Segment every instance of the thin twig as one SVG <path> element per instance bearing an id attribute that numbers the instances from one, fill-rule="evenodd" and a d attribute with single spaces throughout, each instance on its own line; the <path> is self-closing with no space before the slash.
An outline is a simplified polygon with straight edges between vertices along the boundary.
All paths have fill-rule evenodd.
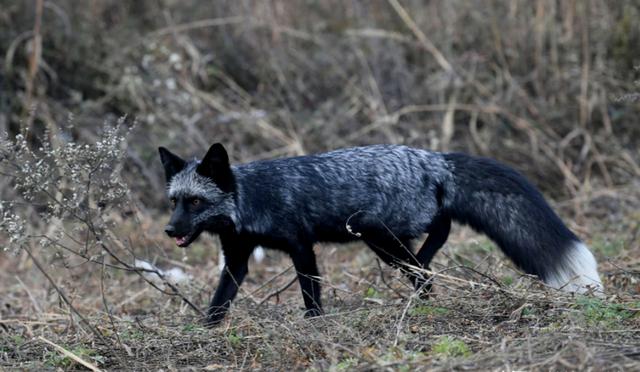
<path id="1" fill-rule="evenodd" d="M 117 329 L 113 317 L 113 315 L 107 301 L 106 295 L 104 290 L 105 272 L 104 257 L 103 259 L 103 264 L 101 267 L 101 273 L 100 284 L 101 294 L 103 305 L 108 316 L 112 329 L 113 333 L 115 334 L 116 340 L 122 350 L 128 351 L 128 349 L 124 347 L 122 343 Z"/>
<path id="2" fill-rule="evenodd" d="M 24 107 L 24 111 L 27 112 L 31 109 L 32 100 L 33 98 L 34 82 L 38 69 L 40 63 L 42 47 L 41 25 L 42 21 L 43 6 L 44 0 L 36 0 L 35 9 L 35 17 L 33 33 L 33 49 L 31 54 L 29 57 L 29 62 L 26 91 L 26 101 Z M 33 119 L 33 115 L 27 115 L 27 119 L 25 128 L 29 129 Z M 29 130 L 26 135 L 31 136 L 31 131 Z"/>
<path id="3" fill-rule="evenodd" d="M 98 240 L 98 244 L 112 257 L 122 265 L 126 267 L 134 269 L 135 272 L 148 283 L 163 293 L 172 295 L 180 297 L 185 303 L 200 315 L 204 317 L 205 313 L 201 309 L 194 304 L 185 296 L 179 291 L 177 287 L 168 281 L 162 273 L 157 270 L 151 270 L 139 268 L 134 268 L 129 264 L 122 260 L 116 255 L 100 240 Z M 149 272 L 153 273 L 163 280 L 163 284 L 167 285 L 173 292 L 172 293 L 164 291 L 157 286 L 152 282 L 143 276 L 142 272 Z"/>
<path id="4" fill-rule="evenodd" d="M 95 365 L 83 359 L 74 353 L 53 342 L 48 340 L 41 336 L 38 336 L 38 340 L 39 340 L 53 347 L 61 353 L 87 368 L 95 372 L 103 371 Z"/>
<path id="5" fill-rule="evenodd" d="M 294 277 L 286 284 L 280 288 L 269 294 L 262 299 L 258 304 L 258 306 L 261 306 L 271 298 L 275 296 L 278 296 L 296 282 L 298 278 Z"/>
<path id="6" fill-rule="evenodd" d="M 32 260 L 38 269 L 45 277 L 60 296 L 67 305 L 68 305 L 72 312 L 76 314 L 86 326 L 90 329 L 92 333 L 106 345 L 113 344 L 108 340 L 96 329 L 91 324 L 73 305 L 65 293 L 55 282 L 44 268 L 41 263 L 37 260 L 28 247 L 24 246 L 24 249 Z"/>
<path id="7" fill-rule="evenodd" d="M 383 269 L 378 258 L 375 259 L 376 263 L 379 270 L 381 280 L 386 287 L 390 289 L 395 293 L 402 299 L 406 299 L 406 296 L 405 296 L 395 288 L 393 287 L 388 283 L 387 282 L 385 278 Z"/>
<path id="8" fill-rule="evenodd" d="M 448 73 L 454 72 L 454 69 L 444 56 L 427 36 L 422 31 L 401 4 L 396 0 L 388 0 L 388 1 L 406 25 L 412 32 L 428 52 L 432 54 L 438 64 Z"/>

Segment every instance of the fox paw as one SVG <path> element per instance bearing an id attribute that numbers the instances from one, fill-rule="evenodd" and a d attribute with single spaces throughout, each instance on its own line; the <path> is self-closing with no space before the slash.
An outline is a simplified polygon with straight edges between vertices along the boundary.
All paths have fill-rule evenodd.
<path id="1" fill-rule="evenodd" d="M 213 315 L 212 316 L 208 316 L 202 320 L 202 323 L 204 327 L 209 328 L 213 328 L 219 325 L 223 321 L 224 317 L 225 316 L 221 316 Z"/>
<path id="2" fill-rule="evenodd" d="M 304 317 L 307 318 L 311 318 L 323 315 L 324 314 L 322 310 L 322 309 L 315 308 L 313 309 L 307 309 L 305 312 Z"/>

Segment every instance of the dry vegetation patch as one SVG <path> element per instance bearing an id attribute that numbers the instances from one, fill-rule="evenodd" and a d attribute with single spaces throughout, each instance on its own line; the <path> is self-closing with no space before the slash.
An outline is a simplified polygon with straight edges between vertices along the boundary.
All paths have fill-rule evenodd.
<path id="1" fill-rule="evenodd" d="M 0 369 L 74 369 L 139 370 L 177 369 L 448 370 L 629 370 L 640 369 L 640 160 L 639 93 L 640 65 L 640 9 L 636 1 L 556 1 L 496 2 L 387 0 L 378 2 L 238 1 L 195 2 L 143 0 L 137 1 L 0 1 L 0 201 Z M 303 318 L 301 296 L 287 257 L 271 252 L 265 263 L 255 264 L 226 322 L 212 330 L 201 328 L 200 314 L 217 282 L 217 240 L 204 237 L 186 252 L 176 250 L 161 233 L 167 213 L 163 176 L 155 148 L 160 145 L 199 155 L 213 142 L 224 142 L 235 162 L 299 154 L 361 144 L 399 143 L 440 151 L 462 151 L 496 158 L 517 167 L 541 189 L 575 232 L 586 240 L 598 259 L 607 294 L 605 298 L 577 297 L 550 291 L 517 270 L 484 238 L 458 227 L 434 263 L 434 292 L 429 300 L 416 299 L 405 280 L 358 244 L 318 246 L 327 315 L 310 321 Z M 167 281 L 172 267 L 190 276 L 184 282 Z M 146 260 L 150 266 L 137 266 L 136 259 Z"/>
<path id="2" fill-rule="evenodd" d="M 544 289 L 540 283 L 513 270 L 500 254 L 482 248 L 449 244 L 434 266 L 434 292 L 428 301 L 416 298 L 403 277 L 393 269 L 378 265 L 374 256 L 356 243 L 349 247 L 318 246 L 324 280 L 325 316 L 311 320 L 302 318 L 303 305 L 297 284 L 283 290 L 294 276 L 286 257 L 273 253 L 262 264 L 252 264 L 250 275 L 225 322 L 216 329 L 203 329 L 198 315 L 178 298 L 168 296 L 151 287 L 139 276 L 131 272 L 111 271 L 102 276 L 99 265 L 64 271 L 48 269 L 88 323 L 80 321 L 25 258 L 17 267 L 5 267 L 3 275 L 0 359 L 3 366 L 36 369 L 44 367 L 79 368 L 79 361 L 62 353 L 60 348 L 99 368 L 149 370 L 164 368 L 298 369 L 331 370 L 373 369 L 428 370 L 453 369 L 633 369 L 639 366 L 640 298 L 637 285 L 617 286 L 615 264 L 602 264 L 606 276 L 607 298 L 576 297 Z M 178 264 L 195 279 L 178 288 L 185 296 L 200 306 L 205 304 L 214 286 L 216 249 L 207 242 L 208 250 L 199 256 L 188 253 L 186 261 L 180 260 L 177 250 L 168 257 L 159 259 L 158 266 L 167 267 Z M 471 267 L 457 265 L 460 260 L 488 264 Z M 341 259 L 332 259 L 328 254 L 335 248 Z M 503 277 L 514 278 L 507 286 L 500 281 Z"/>

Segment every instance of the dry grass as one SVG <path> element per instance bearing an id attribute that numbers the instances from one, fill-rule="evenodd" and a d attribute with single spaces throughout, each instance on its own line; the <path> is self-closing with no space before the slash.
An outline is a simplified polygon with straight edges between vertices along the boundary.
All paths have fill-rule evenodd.
<path id="1" fill-rule="evenodd" d="M 66 0 L 0 1 L 0 85 L 0 131 L 12 138 L 28 129 L 29 144 L 36 150 L 46 137 L 54 146 L 97 141 L 99 123 L 127 114 L 138 123 L 130 135 L 122 174 L 131 190 L 129 204 L 102 216 L 118 238 L 92 246 L 88 256 L 30 245 L 16 255 L 0 252 L 0 369 L 183 369 L 187 368 L 361 370 L 465 369 L 502 370 L 640 369 L 639 317 L 640 299 L 640 137 L 638 96 L 640 91 L 639 6 L 636 1 L 493 1 L 482 6 L 470 1 L 273 1 L 159 2 L 154 0 L 82 2 Z M 600 262 L 608 297 L 601 301 L 558 294 L 519 274 L 485 239 L 459 229 L 437 258 L 435 292 L 428 303 L 413 298 L 404 280 L 395 271 L 379 266 L 370 252 L 357 245 L 316 247 L 324 274 L 327 317 L 303 320 L 297 284 L 274 296 L 294 278 L 286 258 L 274 253 L 265 264 L 256 265 L 223 327 L 203 330 L 191 303 L 203 307 L 216 284 L 216 241 L 198 243 L 183 257 L 160 233 L 166 213 L 163 177 L 155 149 L 160 144 L 184 154 L 201 154 L 216 140 L 226 144 L 234 161 L 292 155 L 367 143 L 399 143 L 441 151 L 458 150 L 497 158 L 521 170 L 548 195 L 570 226 L 592 246 Z M 81 239 L 86 231 L 67 221 L 42 221 L 37 204 L 24 204 L 2 168 L 0 199 L 14 202 L 32 230 L 45 234 L 60 228 Z M 194 277 L 188 286 L 160 291 L 129 268 L 134 254 L 164 267 L 181 267 Z M 76 126 L 66 126 L 70 111 Z M 3 248 L 8 237 L 0 235 Z"/>
<path id="2" fill-rule="evenodd" d="M 610 3 L 599 0 L 558 2 L 549 0 L 525 2 L 495 2 L 481 7 L 469 1 L 382 1 L 369 5 L 359 2 L 325 1 L 312 4 L 302 1 L 245 2 L 241 1 L 197 2 L 189 6 L 175 1 L 105 1 L 82 4 L 61 0 L 46 5 L 41 25 L 31 0 L 11 2 L 0 10 L 0 51 L 5 53 L 4 87 L 0 92 L 0 130 L 14 135 L 26 126 L 39 135 L 45 130 L 89 142 L 95 138 L 96 124 L 126 114 L 138 121 L 127 169 L 132 174 L 131 185 L 146 205 L 160 205 L 162 176 L 157 168 L 154 149 L 159 144 L 200 154 L 215 140 L 227 144 L 235 161 L 296 154 L 366 143 L 400 143 L 438 150 L 460 150 L 490 156 L 516 165 L 553 197 L 586 197 L 602 189 L 611 190 L 640 176 L 638 153 L 638 95 L 640 29 L 634 21 L 640 13 L 637 2 L 629 0 Z M 60 124 L 66 122 L 70 111 L 75 116 L 76 128 L 68 133 Z M 573 212 L 581 216 L 584 203 L 572 205 Z"/>
<path id="3" fill-rule="evenodd" d="M 47 368 L 79 369 L 79 359 L 98 368 L 148 370 L 193 368 L 350 370 L 354 369 L 443 370 L 455 369 L 534 370 L 563 369 L 640 369 L 640 300 L 638 243 L 629 249 L 595 245 L 605 282 L 607 298 L 574 297 L 544 289 L 540 283 L 515 271 L 490 242 L 460 228 L 436 259 L 435 292 L 427 302 L 414 297 L 405 280 L 396 271 L 379 265 L 371 252 L 357 244 L 346 246 L 323 245 L 316 248 L 323 273 L 326 316 L 310 320 L 302 318 L 302 303 L 297 284 L 273 296 L 293 278 L 288 258 L 273 252 L 263 264 L 253 264 L 250 275 L 224 324 L 213 330 L 201 328 L 197 314 L 178 299 L 158 292 L 135 274 L 112 270 L 102 273 L 100 265 L 46 267 L 67 294 L 76 310 L 82 313 L 91 326 L 83 325 L 26 257 L 3 257 L 2 262 L 0 367 L 36 369 Z M 203 241 L 184 253 L 173 249 L 153 254 L 161 267 L 180 266 L 195 279 L 179 289 L 196 304 L 204 305 L 215 286 L 217 271 L 212 241 Z M 171 244 L 159 236 L 157 241 L 149 240 L 146 245 Z M 609 259 L 601 254 L 608 248 Z"/>

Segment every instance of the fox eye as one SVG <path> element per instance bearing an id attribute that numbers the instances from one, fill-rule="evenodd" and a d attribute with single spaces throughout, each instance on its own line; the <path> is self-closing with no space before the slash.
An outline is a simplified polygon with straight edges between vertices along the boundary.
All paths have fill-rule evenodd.
<path id="1" fill-rule="evenodd" d="M 177 202 L 176 198 L 172 198 L 170 199 L 171 207 L 174 208 L 175 208 L 177 203 Z"/>
<path id="2" fill-rule="evenodd" d="M 198 198 L 193 198 L 191 202 L 193 206 L 198 206 L 200 204 L 201 200 Z"/>

